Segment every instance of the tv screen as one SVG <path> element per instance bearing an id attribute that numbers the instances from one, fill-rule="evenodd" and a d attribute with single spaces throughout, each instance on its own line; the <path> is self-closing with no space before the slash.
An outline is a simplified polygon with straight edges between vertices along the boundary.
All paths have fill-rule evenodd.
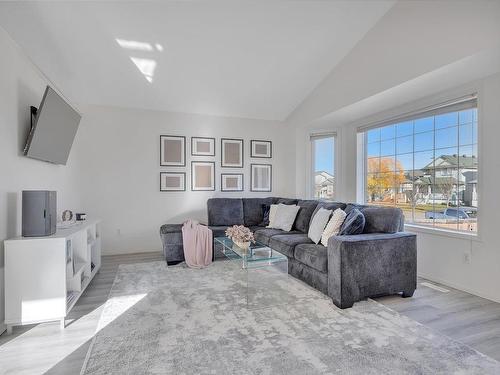
<path id="1" fill-rule="evenodd" d="M 36 116 L 29 134 L 24 152 L 28 157 L 53 163 L 65 165 L 67 161 L 80 121 L 81 115 L 76 111 L 59 95 L 51 87 L 47 86 L 39 108 L 36 112 Z"/>

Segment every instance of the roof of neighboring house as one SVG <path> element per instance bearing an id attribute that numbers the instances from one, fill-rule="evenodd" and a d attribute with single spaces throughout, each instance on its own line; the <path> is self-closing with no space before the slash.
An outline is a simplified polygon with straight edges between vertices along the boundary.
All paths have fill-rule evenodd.
<path id="1" fill-rule="evenodd" d="M 435 158 L 435 160 L 427 165 L 421 169 L 426 170 L 433 169 L 454 167 L 469 168 L 477 168 L 478 164 L 478 160 L 476 156 L 471 156 L 452 154 L 454 155 L 441 155 Z"/>
<path id="2" fill-rule="evenodd" d="M 329 185 L 334 183 L 334 176 L 325 171 L 319 171 L 315 172 L 315 184 L 318 185 Z M 318 177 L 324 179 L 321 181 L 317 181 Z"/>
<path id="3" fill-rule="evenodd" d="M 414 183 L 420 185 L 453 185 L 458 183 L 457 179 L 453 177 L 441 177 L 427 176 L 424 176 L 417 178 Z"/>
<path id="4" fill-rule="evenodd" d="M 317 176 L 319 175 L 330 178 L 333 178 L 334 176 L 327 172 L 323 170 L 319 171 L 316 171 L 315 174 Z"/>
<path id="5" fill-rule="evenodd" d="M 324 180 L 318 183 L 315 183 L 315 185 L 328 186 L 333 184 L 334 182 L 334 180 L 332 179 L 326 179 L 328 180 Z"/>

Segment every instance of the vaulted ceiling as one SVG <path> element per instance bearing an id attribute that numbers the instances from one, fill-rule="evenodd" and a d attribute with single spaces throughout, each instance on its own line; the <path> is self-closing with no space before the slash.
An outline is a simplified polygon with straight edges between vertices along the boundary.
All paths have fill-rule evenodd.
<path id="1" fill-rule="evenodd" d="M 58 89 L 75 104 L 92 104 L 276 120 L 284 120 L 350 51 L 393 5 L 393 1 L 303 1 L 215 2 L 0 2 L 0 24 Z"/>

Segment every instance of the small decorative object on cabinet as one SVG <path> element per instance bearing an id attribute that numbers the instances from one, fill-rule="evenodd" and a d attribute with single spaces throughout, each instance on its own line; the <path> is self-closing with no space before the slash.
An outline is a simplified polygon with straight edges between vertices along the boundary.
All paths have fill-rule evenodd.
<path id="1" fill-rule="evenodd" d="M 256 140 L 251 140 L 251 157 L 254 158 L 272 158 L 272 142 L 270 141 Z"/>
<path id="2" fill-rule="evenodd" d="M 177 166 L 181 167 L 186 165 L 185 136 L 178 136 L 160 135 L 160 166 Z"/>
<path id="3" fill-rule="evenodd" d="M 191 137 L 191 156 L 215 156 L 215 138 Z"/>
<path id="4" fill-rule="evenodd" d="M 73 218 L 73 212 L 70 210 L 64 210 L 62 214 L 62 221 L 71 221 Z"/>
<path id="5" fill-rule="evenodd" d="M 12 333 L 12 326 L 21 325 L 57 320 L 61 321 L 61 328 L 65 327 L 65 319 L 73 307 L 101 266 L 101 233 L 99 220 L 88 220 L 64 229 L 59 229 L 52 236 L 32 238 L 18 237 L 4 241 L 5 253 L 5 321 L 8 333 Z"/>
<path id="6" fill-rule="evenodd" d="M 269 164 L 251 164 L 251 182 L 250 191 L 259 192 L 271 192 L 272 188 L 272 166 Z"/>
<path id="7" fill-rule="evenodd" d="M 221 191 L 226 192 L 232 192 L 243 191 L 243 174 L 229 173 L 224 173 L 226 174 L 221 174 Z"/>
<path id="8" fill-rule="evenodd" d="M 77 213 L 75 214 L 76 216 L 76 221 L 82 221 L 86 220 L 86 214 L 84 213 Z"/>
<path id="9" fill-rule="evenodd" d="M 234 168 L 243 168 L 243 139 L 233 139 L 221 138 L 221 167 Z"/>

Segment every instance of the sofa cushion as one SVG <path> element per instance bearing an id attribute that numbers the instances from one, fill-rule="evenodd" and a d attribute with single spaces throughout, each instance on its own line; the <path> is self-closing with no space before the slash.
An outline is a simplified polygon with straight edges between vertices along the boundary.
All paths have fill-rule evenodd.
<path id="1" fill-rule="evenodd" d="M 165 224 L 160 227 L 160 234 L 173 233 L 182 232 L 182 228 L 183 224 Z"/>
<path id="2" fill-rule="evenodd" d="M 269 205 L 273 203 L 273 199 L 269 197 L 270 198 L 242 198 L 243 205 L 244 221 L 244 226 L 255 226 L 261 224 L 263 220 L 263 205 Z"/>
<path id="3" fill-rule="evenodd" d="M 244 218 L 243 201 L 239 198 L 212 198 L 207 201 L 208 225 L 211 226 L 220 226 L 244 225 Z"/>
<path id="4" fill-rule="evenodd" d="M 357 209 L 361 211 L 365 208 L 367 208 L 371 206 L 361 204 L 353 203 L 348 203 L 345 208 L 344 210 L 348 215 L 351 210 L 356 208 Z"/>
<path id="5" fill-rule="evenodd" d="M 318 201 L 314 200 L 299 200 L 297 204 L 300 208 L 298 213 L 294 224 L 294 228 L 304 233 L 308 232 L 310 222 L 312 218 L 313 213 L 317 207 Z"/>
<path id="6" fill-rule="evenodd" d="M 328 267 L 327 250 L 325 246 L 313 244 L 300 244 L 295 247 L 294 257 L 297 260 L 321 272 L 327 272 Z"/>
<path id="7" fill-rule="evenodd" d="M 294 234 L 299 233 L 298 231 L 284 232 L 283 230 L 270 228 L 260 228 L 255 231 L 254 236 L 255 240 L 260 242 L 266 245 L 269 245 L 270 238 L 276 235 L 280 235 L 286 233 L 290 234 Z"/>
<path id="8" fill-rule="evenodd" d="M 313 242 L 308 238 L 307 234 L 303 233 L 299 233 L 293 234 L 287 233 L 289 234 L 279 234 L 271 237 L 269 243 L 269 247 L 279 252 L 288 257 L 293 258 L 295 246 L 299 244 L 312 244 Z"/>
<path id="9" fill-rule="evenodd" d="M 230 226 L 208 226 L 208 228 L 212 230 L 213 235 L 214 239 L 216 237 L 221 237 L 225 236 L 225 232 L 228 227 L 232 227 Z M 263 228 L 259 226 L 249 226 L 248 228 L 253 232 L 256 232 L 254 231 L 258 230 Z"/>
<path id="10" fill-rule="evenodd" d="M 298 201 L 297 199 L 281 198 L 275 198 L 273 203 L 275 204 L 279 204 L 292 205 L 296 205 Z"/>
<path id="11" fill-rule="evenodd" d="M 353 208 L 347 215 L 339 231 L 339 235 L 353 235 L 362 234 L 365 224 L 365 219 L 363 214 L 357 208 Z"/>
<path id="12" fill-rule="evenodd" d="M 229 226 L 208 226 L 208 228 L 212 230 L 213 238 L 225 236 L 225 232 L 228 227 Z"/>
<path id="13" fill-rule="evenodd" d="M 395 233 L 401 230 L 401 222 L 405 220 L 401 209 L 396 207 L 377 207 L 371 206 L 362 209 L 361 211 L 364 216 L 366 221 L 363 233 Z"/>

